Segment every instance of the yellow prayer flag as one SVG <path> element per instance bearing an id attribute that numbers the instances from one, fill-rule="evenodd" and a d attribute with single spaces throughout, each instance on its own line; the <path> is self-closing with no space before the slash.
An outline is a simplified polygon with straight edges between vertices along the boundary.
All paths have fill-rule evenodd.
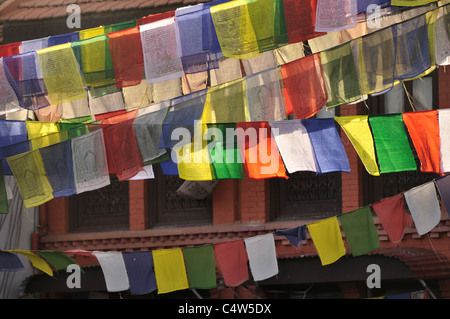
<path id="1" fill-rule="evenodd" d="M 379 176 L 380 172 L 376 160 L 375 150 L 373 137 L 368 122 L 368 115 L 360 115 L 362 116 L 357 116 L 335 117 L 335 121 L 340 125 L 348 137 L 355 149 L 366 169 L 368 173 L 375 176 Z"/>
<path id="2" fill-rule="evenodd" d="M 25 256 L 29 259 L 33 266 L 34 267 L 42 271 L 50 276 L 53 276 L 53 272 L 51 268 L 47 262 L 43 259 L 30 251 L 20 250 L 6 250 L 13 253 L 19 253 Z"/>
<path id="3" fill-rule="evenodd" d="M 96 27 L 84 30 L 79 31 L 79 39 L 82 40 L 83 40 L 95 37 L 96 36 L 104 34 L 104 27 L 102 26 L 98 26 L 100 27 Z"/>
<path id="4" fill-rule="evenodd" d="M 222 52 L 225 57 L 244 59 L 260 55 L 256 34 L 250 17 L 246 0 L 235 0 L 211 7 L 210 10 L 213 23 L 215 28 Z"/>
<path id="5" fill-rule="evenodd" d="M 180 248 L 173 249 L 152 250 L 153 257 L 155 274 L 158 290 L 158 294 L 169 293 L 178 290 L 188 289 L 189 287 L 186 271 L 186 269 L 182 251 Z"/>
<path id="6" fill-rule="evenodd" d="M 36 207 L 54 198 L 53 194 L 53 190 L 46 176 L 45 169 L 39 150 L 34 150 L 32 151 L 6 158 L 8 164 L 13 174 L 23 199 L 24 204 L 27 209 L 31 207 Z"/>
<path id="7" fill-rule="evenodd" d="M 346 250 L 344 244 L 337 217 L 335 216 L 310 224 L 308 224 L 307 227 L 318 253 L 320 259 L 323 266 L 333 263 L 346 254 Z"/>
<path id="8" fill-rule="evenodd" d="M 28 134 L 28 139 L 31 140 L 31 149 L 34 150 L 48 146 L 53 145 L 68 139 L 68 131 L 59 131 L 58 123 L 54 122 L 26 121 L 27 132 Z"/>
<path id="9" fill-rule="evenodd" d="M 85 98 L 87 97 L 84 82 L 80 72 L 76 58 L 70 43 L 67 43 L 39 50 L 37 52 L 38 59 L 42 73 L 43 79 L 47 89 L 50 102 L 54 105 Z"/>

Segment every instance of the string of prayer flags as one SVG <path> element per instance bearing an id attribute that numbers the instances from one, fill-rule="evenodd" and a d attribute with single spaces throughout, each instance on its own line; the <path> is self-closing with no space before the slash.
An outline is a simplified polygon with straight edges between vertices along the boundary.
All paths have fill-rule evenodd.
<path id="1" fill-rule="evenodd" d="M 114 70 L 116 86 L 119 89 L 140 84 L 144 76 L 144 65 L 143 52 L 140 35 L 139 26 L 127 29 L 108 33 L 108 42 Z"/>
<path id="2" fill-rule="evenodd" d="M 14 253 L 18 253 L 28 258 L 29 260 L 32 264 L 32 266 L 40 270 L 48 275 L 53 277 L 53 271 L 50 266 L 44 259 L 32 252 L 31 251 L 21 250 L 15 249 L 17 250 L 5 250 L 8 252 Z"/>
<path id="3" fill-rule="evenodd" d="M 163 124 L 169 112 L 169 108 L 168 103 L 161 102 L 156 104 L 153 112 L 142 114 L 138 112 L 138 116 L 135 118 L 134 125 L 135 135 L 143 163 L 145 163 L 156 159 L 164 155 L 167 151 L 163 148 L 159 148 L 159 145 L 162 134 Z"/>
<path id="4" fill-rule="evenodd" d="M 272 141 L 272 136 L 269 123 L 267 122 L 243 122 L 239 123 L 236 123 L 236 128 L 239 148 L 241 153 L 241 157 L 244 161 L 244 167 L 245 167 L 249 177 L 255 179 L 263 179 L 276 177 L 287 178 L 285 168 L 279 152 L 276 145 L 276 141 Z"/>
<path id="5" fill-rule="evenodd" d="M 129 281 L 125 264 L 123 257 L 121 252 L 102 252 L 98 251 L 93 253 L 97 259 L 100 265 L 105 279 L 106 287 L 108 292 L 117 292 L 127 290 L 129 289 Z"/>
<path id="6" fill-rule="evenodd" d="M 43 79 L 47 88 L 48 98 L 53 105 L 80 99 L 87 97 L 84 86 L 84 82 L 79 71 L 78 64 L 70 44 L 64 44 L 60 45 L 42 49 L 37 51 L 37 55 Z"/>
<path id="7" fill-rule="evenodd" d="M 244 241 L 241 239 L 232 241 L 214 244 L 214 249 L 215 255 L 218 261 L 221 272 L 222 273 L 225 285 L 229 287 L 235 287 L 240 285 L 249 279 L 248 264 L 248 259 L 245 247 Z"/>
<path id="8" fill-rule="evenodd" d="M 49 264 L 52 266 L 55 271 L 66 270 L 69 265 L 72 265 L 77 264 L 73 259 L 66 254 L 60 251 L 54 251 L 38 250 L 40 251 L 36 251 L 36 254 L 42 258 Z"/>
<path id="9" fill-rule="evenodd" d="M 24 269 L 24 266 L 22 262 L 19 257 L 15 254 L 11 252 L 7 251 L 0 251 L 0 270 L 3 271 L 19 271 Z"/>
<path id="10" fill-rule="evenodd" d="M 378 248 L 379 248 L 379 239 L 377 230 L 373 220 L 372 213 L 370 206 L 364 206 L 353 211 L 338 215 L 338 218 L 343 230 L 351 252 L 353 256 L 360 256 L 368 253 Z"/>
<path id="11" fill-rule="evenodd" d="M 4 65 L 3 58 L 0 58 L 0 90 L 2 93 L 0 96 L 0 115 L 4 115 L 10 113 L 16 112 L 22 109 L 19 103 L 17 90 L 18 89 L 14 90 L 10 83 L 11 75 L 8 68 L 5 68 Z"/>
<path id="12" fill-rule="evenodd" d="M 361 94 L 372 94 L 384 92 L 390 89 L 394 84 L 394 78 L 396 62 L 396 41 L 395 30 L 392 26 L 364 36 L 357 40 L 359 43 L 359 69 Z"/>
<path id="13" fill-rule="evenodd" d="M 175 98 L 171 100 L 171 110 L 163 124 L 161 140 L 160 141 L 159 148 L 172 148 L 176 145 L 180 146 L 191 142 L 191 141 L 194 136 L 195 123 L 201 118 L 207 97 L 207 89 L 199 91 L 187 95 Z M 179 140 L 182 129 L 189 131 L 190 136 L 186 139 Z"/>
<path id="14" fill-rule="evenodd" d="M 283 3 L 284 13 L 286 24 L 289 43 L 297 43 L 309 40 L 310 39 L 327 34 L 324 32 L 316 32 L 315 28 L 316 18 L 317 0 L 285 0 Z"/>
<path id="15" fill-rule="evenodd" d="M 39 150 L 35 150 L 9 157 L 6 159 L 13 174 L 20 192 L 22 196 L 23 202 L 26 208 L 36 207 L 54 198 L 53 195 L 53 191 L 49 182 L 46 176 L 45 170 Z"/>
<path id="16" fill-rule="evenodd" d="M 274 236 L 271 232 L 263 235 L 255 236 L 244 239 L 246 250 L 253 279 L 257 281 L 265 280 L 278 274 L 279 271 L 278 266 L 276 253 L 275 246 Z"/>
<path id="17" fill-rule="evenodd" d="M 55 198 L 72 196 L 72 195 L 76 194 L 76 190 L 74 180 L 72 153 L 70 139 L 44 148 L 39 149 L 40 154 L 44 165 L 46 175 L 53 191 L 53 197 Z"/>
<path id="18" fill-rule="evenodd" d="M 148 83 L 161 82 L 183 77 L 183 67 L 181 59 L 181 52 L 179 35 L 177 31 L 177 26 L 174 18 L 169 18 L 140 26 L 140 34 L 143 51 L 145 76 Z"/>
<path id="19" fill-rule="evenodd" d="M 277 230 L 275 233 L 276 236 L 284 236 L 290 243 L 292 245 L 297 248 L 301 246 L 303 241 L 306 240 L 306 234 L 307 226 L 305 225 L 301 225 L 303 226 L 299 226 L 287 229 L 281 230 Z"/>
<path id="20" fill-rule="evenodd" d="M 435 41 L 435 61 L 437 65 L 450 65 L 450 36 L 448 28 L 449 14 L 449 6 L 442 6 L 437 9 L 438 13 L 437 18 L 435 24 L 435 38 L 439 41 Z"/>
<path id="21" fill-rule="evenodd" d="M 151 293 L 157 289 L 156 279 L 153 267 L 153 255 L 151 251 L 133 251 L 131 252 L 124 252 L 122 253 L 125 265 L 127 271 L 130 289 L 130 293 L 134 295 L 141 295 Z"/>
<path id="22" fill-rule="evenodd" d="M 269 122 L 271 130 L 285 167 L 290 174 L 298 171 L 307 171 L 318 172 L 320 171 L 311 141 L 305 127 L 300 120 L 291 120 L 287 121 L 273 121 Z"/>
<path id="23" fill-rule="evenodd" d="M 382 200 L 378 202 L 371 204 L 372 207 L 379 219 L 391 242 L 395 243 L 399 243 L 402 239 L 404 235 L 405 231 L 407 227 L 412 225 L 413 221 L 406 211 L 404 204 L 404 198 L 402 193 L 396 195 Z"/>
<path id="24" fill-rule="evenodd" d="M 394 26 L 396 34 L 396 56 L 395 79 L 400 80 L 411 79 L 423 73 L 431 67 L 428 45 L 428 35 L 426 15 L 420 15 L 416 17 L 395 25 Z"/>
<path id="25" fill-rule="evenodd" d="M 134 125 L 134 118 L 111 125 L 104 125 L 102 124 L 105 142 L 106 152 L 111 159 L 110 163 L 114 167 L 108 170 L 115 173 L 120 181 L 126 180 L 131 178 L 143 170 L 143 162 L 140 153 L 135 134 Z"/>
<path id="26" fill-rule="evenodd" d="M 278 72 L 278 68 L 272 68 L 267 70 L 250 75 L 249 75 L 244 78 L 245 82 L 245 90 L 247 103 L 248 107 L 249 121 L 271 121 L 282 120 L 286 118 L 279 80 Z"/>
<path id="27" fill-rule="evenodd" d="M 419 235 L 424 235 L 433 229 L 439 223 L 441 216 L 441 210 L 437 195 L 435 183 L 432 181 L 416 187 L 409 190 L 404 193 L 404 197 L 407 204 L 416 228 Z"/>
<path id="28" fill-rule="evenodd" d="M 47 98 L 47 90 L 43 81 L 38 78 L 38 74 L 36 62 L 37 54 L 35 51 L 29 52 L 3 58 L 4 69 L 8 69 L 7 75 L 12 75 L 7 79 L 13 88 L 17 96 L 19 103 L 22 108 L 34 110 L 44 107 L 49 106 L 50 104 Z"/>
<path id="29" fill-rule="evenodd" d="M 190 288 L 189 286 L 183 254 L 181 248 L 176 248 L 172 249 L 152 250 L 154 263 L 154 267 L 158 291 L 158 294 L 162 294 Z"/>
<path id="30" fill-rule="evenodd" d="M 225 57 L 241 59 L 249 58 L 259 55 L 260 51 L 257 36 L 250 17 L 249 9 L 247 0 L 239 0 L 221 3 L 210 7 L 211 16 L 220 46 L 222 53 Z"/>
<path id="31" fill-rule="evenodd" d="M 248 119 L 248 109 L 246 99 L 245 79 L 239 79 L 219 85 L 207 89 L 207 98 L 205 102 L 204 109 L 201 118 L 202 122 L 207 124 L 214 123 L 231 123 L 246 122 Z"/>
<path id="32" fill-rule="evenodd" d="M 332 0 L 317 0 L 317 6 L 315 26 L 315 31 L 320 32 L 332 32 L 355 28 L 357 25 L 357 0 L 346 0 L 337 2 Z"/>
<path id="33" fill-rule="evenodd" d="M 193 247 L 186 247 L 182 249 L 185 261 L 189 287 L 191 289 L 211 289 L 217 287 L 216 278 L 216 269 L 213 245 L 209 244 Z"/>
<path id="34" fill-rule="evenodd" d="M 365 167 L 368 173 L 374 176 L 379 176 L 380 174 L 375 153 L 375 150 L 373 138 L 368 121 L 368 116 L 361 115 L 361 116 L 334 117 L 335 121 L 339 124 L 346 134 L 352 144 Z"/>
<path id="35" fill-rule="evenodd" d="M 346 254 L 346 251 L 337 217 L 333 216 L 307 225 L 308 231 L 315 246 L 321 262 L 322 266 L 328 265 L 333 263 Z"/>
<path id="36" fill-rule="evenodd" d="M 350 172 L 350 167 L 348 159 L 334 120 L 334 118 L 315 118 L 313 119 L 309 119 L 301 120 L 301 123 L 304 125 L 309 136 L 312 144 L 319 169 L 318 173 L 341 172 Z"/>
<path id="37" fill-rule="evenodd" d="M 450 216 L 450 180 L 449 175 L 445 175 L 441 177 L 434 180 L 438 193 L 443 204 L 446 210 L 448 215 Z"/>
<path id="38" fill-rule="evenodd" d="M 347 42 L 336 47 L 320 52 L 324 81 L 325 79 L 326 90 L 328 95 L 327 106 L 328 108 L 337 106 L 338 105 L 347 104 L 355 102 L 361 98 L 358 76 L 352 49 L 351 42 Z M 335 3 L 340 5 L 342 4 L 332 1 Z"/>
<path id="39" fill-rule="evenodd" d="M 208 147 L 209 153 L 212 163 L 213 175 L 218 179 L 243 179 L 243 169 L 242 160 L 238 143 L 237 136 L 235 133 L 236 125 L 233 123 L 229 123 L 225 124 L 207 124 L 208 132 Z"/>
<path id="40" fill-rule="evenodd" d="M 405 171 L 413 171 L 417 170 L 417 166 L 408 139 L 404 126 L 403 118 L 401 114 L 385 114 L 387 115 L 369 116 L 369 122 L 373 135 L 375 143 L 375 147 L 379 165 L 380 173 L 387 173 Z"/>
<path id="41" fill-rule="evenodd" d="M 101 188 L 110 184 L 110 180 L 108 172 L 108 166 L 102 128 L 76 138 L 71 139 L 72 155 L 74 167 L 74 177 L 77 194 L 84 192 Z"/>
<path id="42" fill-rule="evenodd" d="M 407 112 L 402 114 L 404 122 L 406 126 L 420 161 L 420 171 L 428 173 L 441 173 L 440 164 L 440 136 L 439 131 L 438 110 L 432 110 L 430 111 Z"/>
<path id="43" fill-rule="evenodd" d="M 316 53 L 293 61 L 282 65 L 280 70 L 283 86 L 283 92 L 285 100 L 286 114 L 294 114 L 295 118 L 300 119 L 306 119 L 314 116 L 327 104 L 328 96 L 323 76 L 323 72 L 321 62 L 320 53 Z"/>

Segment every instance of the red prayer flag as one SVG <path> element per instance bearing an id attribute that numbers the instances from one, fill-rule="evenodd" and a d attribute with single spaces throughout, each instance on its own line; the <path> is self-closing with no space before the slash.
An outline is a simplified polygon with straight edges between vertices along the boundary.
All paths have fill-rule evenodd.
<path id="1" fill-rule="evenodd" d="M 413 222 L 411 218 L 407 213 L 404 206 L 403 194 L 401 193 L 391 197 L 387 198 L 380 201 L 371 205 L 379 219 L 384 229 L 393 243 L 397 243 L 401 241 L 403 237 L 406 227 L 410 226 Z"/>
<path id="2" fill-rule="evenodd" d="M 215 244 L 214 247 L 215 255 L 218 261 L 218 263 L 224 279 L 225 285 L 231 287 L 239 286 L 240 285 L 249 279 L 248 264 L 247 265 L 248 259 L 243 240 L 238 240 L 234 241 Z"/>
<path id="3" fill-rule="evenodd" d="M 11 56 L 20 54 L 20 47 L 22 42 L 15 42 L 17 43 L 12 43 L 8 44 L 0 45 L 0 56 L 1 58 Z"/>
<path id="4" fill-rule="evenodd" d="M 316 16 L 317 0 L 283 0 L 283 6 L 288 36 L 289 43 L 295 43 L 304 41 L 327 34 L 325 32 L 315 32 L 315 24 Z"/>
<path id="5" fill-rule="evenodd" d="M 429 111 L 408 112 L 402 114 L 404 122 L 406 126 L 421 163 L 421 172 L 437 173 L 441 173 L 440 160 L 440 138 L 438 116 L 438 110 L 433 110 Z"/>
<path id="6" fill-rule="evenodd" d="M 136 20 L 138 26 L 154 22 L 164 19 L 174 17 L 175 15 L 175 11 L 170 11 L 168 12 L 160 13 L 147 16 L 140 19 Z"/>
<path id="7" fill-rule="evenodd" d="M 275 177 L 282 177 L 287 178 L 285 167 L 282 160 L 276 145 L 276 143 L 272 138 L 271 129 L 268 122 L 242 122 L 240 123 L 236 123 L 236 133 L 242 160 L 250 178 L 257 179 L 263 179 Z"/>
<path id="8" fill-rule="evenodd" d="M 295 118 L 300 119 L 306 119 L 312 117 L 319 112 L 321 108 L 325 106 L 328 98 L 322 71 L 320 55 L 316 53 L 280 66 L 283 85 L 283 93 L 285 98 L 286 114 L 294 114 Z"/>
<path id="9" fill-rule="evenodd" d="M 115 74 L 116 86 L 119 89 L 140 84 L 143 78 L 144 72 L 144 64 L 141 41 L 139 27 L 139 26 L 115 32 L 108 34 L 108 42 Z"/>

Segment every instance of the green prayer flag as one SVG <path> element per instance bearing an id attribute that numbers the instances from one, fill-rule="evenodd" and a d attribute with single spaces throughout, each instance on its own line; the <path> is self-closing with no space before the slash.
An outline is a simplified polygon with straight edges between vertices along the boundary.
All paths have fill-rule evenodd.
<path id="1" fill-rule="evenodd" d="M 369 116 L 369 122 L 372 130 L 380 169 L 380 173 L 386 173 L 406 171 L 413 171 L 417 170 L 417 165 L 415 161 L 413 153 L 411 149 L 401 114 L 387 114 L 385 115 Z"/>
<path id="2" fill-rule="evenodd" d="M 200 246 L 183 248 L 187 275 L 188 276 L 189 288 L 194 289 L 209 289 L 217 287 L 216 278 L 216 271 L 213 246 L 209 244 Z"/>
<path id="3" fill-rule="evenodd" d="M 371 210 L 369 206 L 365 206 L 350 212 L 339 215 L 338 217 L 346 237 L 348 244 L 353 256 L 358 256 L 366 254 L 375 249 L 379 248 L 379 240 L 378 233 L 375 226 L 372 215 Z"/>
<path id="4" fill-rule="evenodd" d="M 77 264 L 73 259 L 66 254 L 60 251 L 54 251 L 40 250 L 36 253 L 43 259 L 54 267 L 55 271 L 66 270 L 69 265 L 73 264 Z"/>
<path id="5" fill-rule="evenodd" d="M 233 123 L 228 123 L 226 124 L 209 124 L 208 127 L 209 138 L 208 143 L 208 147 L 215 175 L 217 179 L 243 179 L 243 167 L 237 140 L 236 129 L 235 131 L 236 125 Z"/>

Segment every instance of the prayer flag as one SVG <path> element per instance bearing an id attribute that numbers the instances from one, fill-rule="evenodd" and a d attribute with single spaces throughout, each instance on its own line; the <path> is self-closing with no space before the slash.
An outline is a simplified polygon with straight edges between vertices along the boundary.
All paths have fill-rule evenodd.
<path id="1" fill-rule="evenodd" d="M 439 1 L 437 0 L 391 0 L 391 5 L 394 6 L 419 6 L 434 2 Z"/>
<path id="2" fill-rule="evenodd" d="M 333 263 L 346 254 L 346 251 L 343 240 L 337 217 L 335 216 L 306 225 L 320 258 L 322 266 L 328 265 Z"/>
<path id="3" fill-rule="evenodd" d="M 20 49 L 22 42 L 16 42 L 12 43 L 0 45 L 0 57 L 6 57 L 21 54 Z"/>
<path id="4" fill-rule="evenodd" d="M 438 39 L 435 42 L 435 61 L 437 65 L 450 65 L 450 44 L 449 23 L 450 19 L 449 10 L 450 6 L 446 5 L 438 8 L 438 12 L 437 19 L 435 23 L 435 39 Z"/>
<path id="5" fill-rule="evenodd" d="M 9 73 L 9 69 L 4 66 L 3 58 L 0 58 L 0 93 L 1 91 L 0 98 L 0 115 L 3 115 L 21 110 L 23 108 L 19 105 L 18 94 L 18 88 L 14 89 L 11 83 L 11 74 Z"/>
<path id="6" fill-rule="evenodd" d="M 251 20 L 250 13 L 247 0 L 237 0 L 218 4 L 210 7 L 211 16 L 217 36 L 222 52 L 225 57 L 241 59 L 256 56 L 260 54 L 257 35 Z"/>
<path id="7" fill-rule="evenodd" d="M 321 62 L 320 53 L 317 53 L 285 64 L 281 66 L 281 74 L 283 86 L 283 91 L 286 107 L 286 114 L 294 114 L 295 118 L 300 119 L 304 119 L 312 117 L 318 113 L 327 103 L 328 97 L 323 76 L 323 72 Z"/>
<path id="8" fill-rule="evenodd" d="M 215 178 L 220 179 L 243 179 L 243 170 L 242 161 L 236 134 L 236 125 L 232 122 L 227 124 L 207 124 L 208 129 L 207 133 L 209 154 L 212 162 L 212 166 Z"/>
<path id="9" fill-rule="evenodd" d="M 188 279 L 190 289 L 211 289 L 217 287 L 216 278 L 216 271 L 213 245 L 204 245 L 193 247 L 189 247 L 183 248 L 183 252 L 185 260 Z"/>
<path id="10" fill-rule="evenodd" d="M 335 120 L 342 128 L 351 142 L 365 167 L 368 173 L 375 176 L 379 176 L 380 174 L 376 158 L 373 138 L 368 121 L 368 116 L 361 115 L 363 116 L 357 116 L 335 117 Z"/>
<path id="11" fill-rule="evenodd" d="M 38 150 L 36 150 L 6 158 L 16 181 L 22 196 L 25 207 L 29 208 L 38 206 L 54 198 L 52 189 L 47 177 L 42 159 Z"/>
<path id="12" fill-rule="evenodd" d="M 95 27 L 79 31 L 79 36 L 80 40 L 83 40 L 93 38 L 104 34 L 105 33 L 104 26 L 98 26 L 100 27 Z"/>
<path id="13" fill-rule="evenodd" d="M 130 20 L 128 21 L 120 22 L 105 26 L 104 29 L 104 33 L 108 35 L 108 36 L 112 33 L 129 29 L 131 29 L 137 26 L 137 21 L 135 20 Z"/>
<path id="14" fill-rule="evenodd" d="M 168 293 L 179 290 L 188 289 L 189 287 L 186 271 L 186 268 L 182 251 L 180 248 L 171 249 L 153 250 L 152 252 L 153 256 L 155 273 L 158 291 L 158 294 Z"/>
<path id="15" fill-rule="evenodd" d="M 35 39 L 24 41 L 21 43 L 20 48 L 20 53 L 24 53 L 29 52 L 36 51 L 47 48 L 48 46 L 48 37 L 44 37 L 44 38 Z M 35 60 L 37 75 L 38 79 L 42 79 L 42 74 L 41 69 L 39 66 L 38 56 L 35 56 L 36 60 Z"/>
<path id="16" fill-rule="evenodd" d="M 28 132 L 27 131 L 27 126 L 26 121 L 4 120 L 0 120 L 0 148 L 16 144 L 27 141 Z"/>
<path id="17" fill-rule="evenodd" d="M 70 44 L 64 44 L 43 49 L 37 51 L 37 55 L 42 74 L 48 93 L 48 98 L 53 105 L 80 99 L 87 97 L 83 80 L 79 71 L 79 67 L 76 59 Z"/>
<path id="18" fill-rule="evenodd" d="M 115 292 L 124 291 L 129 289 L 129 283 L 126 266 L 121 252 L 101 252 L 97 251 L 93 253 L 97 259 L 100 265 L 105 279 L 106 287 L 108 292 Z"/>
<path id="19" fill-rule="evenodd" d="M 48 179 L 53 191 L 53 195 L 55 198 L 71 196 L 76 194 L 76 190 L 74 181 L 74 177 L 71 145 L 69 140 L 68 140 L 43 148 L 39 149 L 46 173 Z"/>
<path id="20" fill-rule="evenodd" d="M 136 23 L 138 26 L 142 25 L 147 24 L 161 20 L 173 17 L 175 16 L 175 10 L 173 10 L 171 11 L 164 12 L 162 13 L 152 14 L 136 20 Z"/>
<path id="21" fill-rule="evenodd" d="M 376 227 L 374 223 L 370 206 L 365 206 L 350 212 L 339 215 L 338 218 L 343 230 L 350 249 L 353 256 L 358 256 L 366 254 L 379 247 L 379 239 Z"/>
<path id="22" fill-rule="evenodd" d="M 157 288 L 155 275 L 153 267 L 153 256 L 151 251 L 135 251 L 131 252 L 123 252 L 122 254 L 127 272 L 130 286 L 130 290 L 131 294 L 136 295 L 141 295 L 150 293 L 156 290 Z"/>
<path id="23" fill-rule="evenodd" d="M 319 173 L 326 173 L 338 171 L 350 173 L 350 167 L 348 159 L 334 120 L 334 118 L 315 118 L 313 119 L 309 119 L 301 120 L 301 123 L 304 125 L 309 136 L 312 144 L 319 169 Z"/>
<path id="24" fill-rule="evenodd" d="M 176 23 L 174 18 L 168 18 L 158 21 L 140 26 L 140 32 L 144 61 L 144 67 L 147 83 L 161 82 L 183 77 L 183 67 L 181 59 L 181 52 L 180 41 Z"/>
<path id="25" fill-rule="evenodd" d="M 244 240 L 238 240 L 214 244 L 215 255 L 218 261 L 221 272 L 226 286 L 231 287 L 235 287 L 241 285 L 249 279 L 248 264 L 247 265 L 248 259 L 245 247 Z"/>
<path id="26" fill-rule="evenodd" d="M 240 123 L 236 123 L 236 132 L 242 160 L 244 160 L 244 166 L 246 169 L 249 177 L 255 179 L 263 179 L 275 177 L 287 178 L 285 167 L 277 148 L 276 141 L 272 141 L 272 135 L 269 123 L 267 122 L 242 122 Z"/>
<path id="27" fill-rule="evenodd" d="M 308 171 L 319 172 L 320 170 L 318 166 L 310 138 L 305 127 L 300 120 L 288 120 L 286 121 L 273 121 L 269 122 L 271 128 L 271 132 L 274 138 L 286 169 L 290 174 L 298 171 Z"/>
<path id="28" fill-rule="evenodd" d="M 317 6 L 315 26 L 315 31 L 320 32 L 332 32 L 355 28 L 357 25 L 357 0 L 351 0 L 338 1 L 330 0 L 317 0 Z"/>
<path id="29" fill-rule="evenodd" d="M 390 240 L 394 243 L 399 243 L 402 239 L 404 235 L 405 231 L 407 227 L 412 225 L 412 220 L 406 211 L 404 205 L 404 198 L 402 193 L 382 200 L 378 202 L 371 205 L 379 219 Z"/>
<path id="30" fill-rule="evenodd" d="M 267 279 L 274 276 L 278 274 L 278 265 L 275 246 L 274 235 L 271 233 L 267 234 L 247 238 L 244 240 L 250 268 L 252 276 L 255 281 L 259 281 Z"/>
<path id="31" fill-rule="evenodd" d="M 48 39 L 48 47 L 75 42 L 80 40 L 79 37 L 79 32 L 70 32 L 72 33 L 67 33 L 59 35 L 51 36 Z"/>
<path id="32" fill-rule="evenodd" d="M 435 183 L 439 194 L 443 204 L 446 209 L 448 215 L 450 216 L 450 180 L 449 175 L 445 175 L 441 177 L 434 180 Z"/>
<path id="33" fill-rule="evenodd" d="M 84 192 L 101 188 L 110 184 L 110 179 L 108 173 L 108 166 L 104 141 L 103 133 L 101 129 L 97 129 L 97 130 L 71 140 L 72 154 L 74 169 L 74 175 L 77 194 Z"/>
<path id="34" fill-rule="evenodd" d="M 265 52 L 279 47 L 277 42 L 279 34 L 280 19 L 281 17 L 284 23 L 284 16 L 280 15 L 280 11 L 277 11 L 279 2 L 271 0 L 247 0 L 247 5 L 248 13 L 255 35 L 259 50 L 259 52 Z"/>
<path id="35" fill-rule="evenodd" d="M 19 271 L 24 269 L 24 266 L 19 257 L 15 254 L 11 252 L 7 251 L 0 251 L 0 270 L 3 271 Z"/>
<path id="36" fill-rule="evenodd" d="M 413 144 L 417 153 L 421 164 L 420 168 L 422 172 L 433 173 L 441 173 L 440 164 L 440 136 L 439 131 L 438 110 L 432 110 L 430 111 L 408 112 L 402 114 L 404 123 L 405 123 Z"/>
<path id="37" fill-rule="evenodd" d="M 405 192 L 404 196 L 413 220 L 416 228 L 419 235 L 423 235 L 427 233 L 437 226 L 441 218 L 441 210 L 437 195 L 435 183 L 433 181 L 413 188 Z"/>
<path id="38" fill-rule="evenodd" d="M 73 259 L 66 254 L 60 251 L 56 251 L 38 250 L 40 251 L 36 251 L 37 255 L 38 255 L 45 260 L 48 264 L 52 265 L 54 270 L 57 271 L 66 270 L 69 265 L 73 264 L 77 264 Z"/>
<path id="39" fill-rule="evenodd" d="M 336 47 L 320 52 L 321 61 L 327 94 L 328 94 L 327 107 L 334 107 L 338 105 L 347 104 L 357 101 L 361 98 L 358 76 L 350 41 Z M 336 4 L 341 5 L 339 2 L 333 1 Z"/>
<path id="40" fill-rule="evenodd" d="M 296 43 L 306 41 L 313 38 L 327 34 L 324 32 L 316 32 L 315 28 L 316 18 L 317 0 L 284 0 L 283 3 L 284 13 L 286 21 L 289 43 Z"/>
<path id="41" fill-rule="evenodd" d="M 423 14 L 416 17 L 394 25 L 396 36 L 396 55 L 395 80 L 402 80 L 414 78 L 427 70 L 431 67 L 428 45 L 428 34 L 426 16 L 427 15 Z"/>
<path id="42" fill-rule="evenodd" d="M 277 230 L 274 235 L 280 236 L 284 236 L 291 244 L 292 245 L 298 248 L 302 245 L 302 243 L 306 238 L 306 232 L 307 228 L 306 225 L 304 225 L 300 226 L 287 229 L 281 230 Z"/>
<path id="43" fill-rule="evenodd" d="M 6 250 L 9 252 L 15 253 L 19 253 L 24 256 L 28 258 L 32 264 L 32 266 L 40 270 L 50 276 L 53 276 L 53 272 L 49 264 L 43 259 L 37 255 L 30 251 L 24 250 Z"/>
<path id="44" fill-rule="evenodd" d="M 282 120 L 286 118 L 279 80 L 278 72 L 278 68 L 272 68 L 245 77 L 245 90 L 249 116 L 249 121 L 271 121 Z"/>
<path id="45" fill-rule="evenodd" d="M 108 42 L 114 69 L 116 87 L 119 89 L 140 84 L 144 76 L 144 62 L 139 27 L 136 27 L 111 33 L 108 34 Z"/>
<path id="46" fill-rule="evenodd" d="M 380 173 L 387 173 L 405 171 L 413 171 L 418 169 L 411 149 L 405 129 L 402 116 L 401 114 L 385 114 L 387 115 L 369 116 L 369 122 L 373 135 L 375 143 L 375 147 L 380 169 Z"/>

